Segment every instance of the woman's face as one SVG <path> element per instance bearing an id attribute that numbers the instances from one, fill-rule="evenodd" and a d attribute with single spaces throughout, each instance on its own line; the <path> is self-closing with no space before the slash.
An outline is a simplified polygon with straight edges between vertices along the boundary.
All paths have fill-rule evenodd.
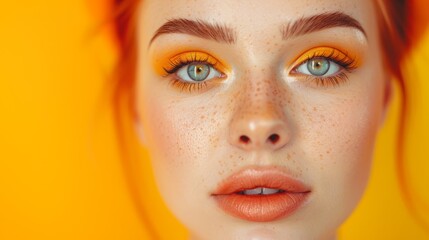
<path id="1" fill-rule="evenodd" d="M 289 0 L 240 1 L 234 0 L 215 1 L 207 0 L 144 0 L 138 14 L 138 51 L 136 99 L 139 122 L 143 129 L 144 143 L 149 150 L 156 180 L 160 192 L 168 207 L 187 228 L 194 239 L 333 239 L 337 228 L 349 216 L 363 194 L 368 178 L 375 135 L 383 119 L 388 97 L 388 84 L 383 66 L 376 19 L 375 1 L 365 0 Z"/>

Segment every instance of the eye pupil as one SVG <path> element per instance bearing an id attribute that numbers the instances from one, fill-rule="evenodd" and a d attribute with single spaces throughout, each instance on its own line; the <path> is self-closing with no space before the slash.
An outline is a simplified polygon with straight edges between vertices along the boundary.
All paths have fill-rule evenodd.
<path id="1" fill-rule="evenodd" d="M 190 64 L 188 67 L 188 74 L 191 79 L 195 81 L 202 81 L 206 79 L 210 72 L 210 66 L 206 64 L 203 64 L 198 63 L 194 64 Z"/>
<path id="2" fill-rule="evenodd" d="M 317 76 L 321 76 L 325 75 L 328 71 L 330 67 L 330 64 L 328 60 L 324 58 L 315 58 L 310 60 L 309 60 L 307 64 L 308 71 L 312 74 Z"/>

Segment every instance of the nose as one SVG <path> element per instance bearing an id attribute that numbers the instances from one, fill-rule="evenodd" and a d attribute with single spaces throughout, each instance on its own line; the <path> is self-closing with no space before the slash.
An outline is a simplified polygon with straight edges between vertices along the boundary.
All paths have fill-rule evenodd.
<path id="1" fill-rule="evenodd" d="M 263 149 L 272 150 L 276 150 L 285 146 L 290 140 L 290 129 L 283 114 L 281 113 L 281 109 L 272 104 L 262 104 L 259 101 L 259 104 L 244 104 L 247 106 L 241 106 L 239 110 L 235 114 L 230 124 L 229 143 L 242 149 L 251 151 L 252 150 L 259 150 Z"/>

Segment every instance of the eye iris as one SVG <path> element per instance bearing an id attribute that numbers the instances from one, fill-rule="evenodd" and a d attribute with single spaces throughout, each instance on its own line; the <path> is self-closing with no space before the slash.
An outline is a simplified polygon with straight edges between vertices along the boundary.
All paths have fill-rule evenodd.
<path id="1" fill-rule="evenodd" d="M 188 68 L 188 74 L 191 79 L 195 81 L 202 81 L 205 79 L 206 79 L 210 72 L 210 67 L 206 64 L 190 64 Z"/>
<path id="2" fill-rule="evenodd" d="M 325 75 L 328 71 L 330 67 L 330 64 L 328 60 L 324 58 L 315 58 L 310 60 L 309 60 L 307 64 L 308 71 L 312 74 L 317 76 L 321 76 Z"/>

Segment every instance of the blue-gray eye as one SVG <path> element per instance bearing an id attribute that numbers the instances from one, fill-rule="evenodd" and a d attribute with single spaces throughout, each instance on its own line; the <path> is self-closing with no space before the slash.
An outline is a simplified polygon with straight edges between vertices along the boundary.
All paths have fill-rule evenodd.
<path id="1" fill-rule="evenodd" d="M 206 64 L 197 63 L 195 64 L 190 64 L 187 69 L 187 72 L 190 78 L 195 81 L 202 81 L 206 79 L 210 72 L 210 66 L 209 66 Z"/>
<path id="2" fill-rule="evenodd" d="M 222 76 L 222 74 L 218 71 L 211 65 L 207 63 L 197 62 L 193 62 L 195 63 L 190 63 L 184 66 L 177 71 L 177 75 L 182 81 L 192 83 L 201 82 L 210 80 L 214 78 L 218 78 Z"/>
<path id="3" fill-rule="evenodd" d="M 317 76 L 321 76 L 325 75 L 328 71 L 330 67 L 330 63 L 327 59 L 323 58 L 314 58 L 307 61 L 307 68 L 309 72 L 313 75 Z"/>
<path id="4" fill-rule="evenodd" d="M 316 57 L 308 60 L 300 65 L 296 68 L 296 71 L 303 74 L 308 75 L 319 77 L 325 77 L 334 75 L 338 73 L 341 69 L 341 68 L 338 64 L 331 60 L 327 58 L 323 57 Z"/>

